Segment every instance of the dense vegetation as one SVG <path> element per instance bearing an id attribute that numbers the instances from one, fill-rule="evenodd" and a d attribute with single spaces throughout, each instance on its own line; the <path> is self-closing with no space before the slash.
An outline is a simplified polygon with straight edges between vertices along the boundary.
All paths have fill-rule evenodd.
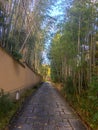
<path id="1" fill-rule="evenodd" d="M 43 61 L 42 53 L 44 48 L 44 43 L 46 39 L 46 35 L 45 34 L 49 25 L 48 25 L 52 18 L 53 17 L 49 16 L 49 12 L 51 8 L 51 4 L 53 7 L 53 0 L 27 0 L 0 0 L 0 47 L 2 47 L 11 55 L 17 60 L 23 63 L 25 62 L 25 63 L 38 73 L 42 72 L 42 67 L 41 65 Z M 2 130 L 7 124 L 8 126 L 9 121 L 13 115 L 21 105 L 23 99 L 24 101 L 25 97 L 33 93 L 34 89 L 29 89 L 31 90 L 26 90 L 26 91 L 19 101 L 19 102 L 12 101 L 9 94 L 5 94 L 2 89 L 1 91 L 0 89 L 0 130 Z M 44 24 L 46 20 L 47 22 L 48 23 Z M 1 86 L 0 86 L 1 89 L 3 87 Z"/>
<path id="2" fill-rule="evenodd" d="M 39 0 L 35 1 L 29 0 L 1 0 L 0 3 L 0 45 L 4 48 L 13 56 L 18 60 L 25 62 L 36 71 L 40 72 L 40 67 L 43 59 L 42 58 L 42 52 L 44 48 L 45 34 L 47 30 L 49 22 L 53 19 L 49 16 L 49 12 L 51 8 L 51 4 L 53 7 L 53 0 L 46 1 L 44 0 Z M 47 23 L 45 24 L 44 24 L 46 21 L 47 19 Z"/>
<path id="3" fill-rule="evenodd" d="M 41 86 L 37 85 L 34 87 L 34 86 L 28 89 L 21 94 L 21 98 L 18 100 L 12 99 L 9 94 L 5 94 L 3 90 L 0 90 L 0 130 L 4 130 L 8 128 L 9 125 L 11 125 L 12 119 L 15 117 L 17 117 L 21 109 L 28 100 L 31 95 L 32 97 L 32 94 L 34 94 L 36 90 Z"/>
<path id="4" fill-rule="evenodd" d="M 63 22 L 58 24 L 58 26 L 57 30 L 52 39 L 49 55 L 49 56 L 51 63 L 51 77 L 54 82 L 58 81 L 63 83 L 63 93 L 66 93 L 67 98 L 70 103 L 78 110 L 81 115 L 82 112 L 82 117 L 89 123 L 92 128 L 97 129 L 98 129 L 98 2 L 92 2 L 89 0 L 84 0 L 86 1 L 80 0 L 74 0 L 70 2 L 70 5 L 67 9 L 64 20 Z"/>
<path id="5" fill-rule="evenodd" d="M 51 77 L 54 82 L 58 82 L 63 83 L 63 87 L 62 91 L 64 95 L 66 94 L 67 99 L 89 124 L 94 130 L 98 128 L 97 123 L 98 125 L 98 4 L 97 0 L 63 0 L 59 1 L 49 0 L 1 0 L 0 3 L 0 45 L 4 48 L 14 57 L 18 60 L 25 62 L 36 71 L 42 73 L 46 79 L 46 74 L 48 73 L 49 65 L 41 66 L 43 60 L 42 53 L 45 48 L 45 43 L 47 44 L 50 38 L 52 38 L 49 52 L 48 56 L 50 60 L 51 64 L 50 63 L 51 71 Z M 63 14 L 54 17 L 50 15 L 52 7 L 58 5 L 59 10 L 62 10 Z M 14 104 L 10 104 L 10 100 L 9 100 L 8 111 Z M 8 99 L 5 95 L 4 99 L 8 100 Z M 2 100 L 1 96 L 0 98 L 1 102 Z"/>

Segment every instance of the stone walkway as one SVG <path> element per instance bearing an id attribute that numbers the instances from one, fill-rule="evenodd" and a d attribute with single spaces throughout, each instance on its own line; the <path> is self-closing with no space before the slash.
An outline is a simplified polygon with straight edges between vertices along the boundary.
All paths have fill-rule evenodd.
<path id="1" fill-rule="evenodd" d="M 52 86 L 48 83 L 44 83 L 40 89 L 37 92 L 31 99 L 25 107 L 19 118 L 16 121 L 12 128 L 9 129 L 11 130 L 87 130 L 87 129 L 76 115 L 68 105 L 66 102 Z"/>

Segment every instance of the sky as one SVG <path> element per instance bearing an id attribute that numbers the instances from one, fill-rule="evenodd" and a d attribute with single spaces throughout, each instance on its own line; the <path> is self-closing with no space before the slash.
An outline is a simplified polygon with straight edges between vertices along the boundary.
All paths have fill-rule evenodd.
<path id="1" fill-rule="evenodd" d="M 62 15 L 63 14 L 63 10 L 61 6 L 62 6 L 62 0 L 57 0 L 59 1 L 55 4 L 56 5 L 52 7 L 51 16 L 55 17 L 54 16 Z"/>
<path id="2" fill-rule="evenodd" d="M 56 22 L 54 26 L 51 30 L 51 32 L 55 33 L 54 32 L 56 24 L 60 21 L 59 20 L 63 19 L 62 14 L 63 16 L 62 2 L 62 0 L 58 0 L 56 4 L 54 5 L 56 6 L 53 6 L 51 11 L 50 12 L 50 16 L 56 18 L 57 18 L 57 21 L 54 22 Z M 43 52 L 43 57 L 44 61 L 43 59 L 43 64 L 50 64 L 50 62 L 48 58 L 47 57 L 47 50 L 49 50 L 49 48 L 51 40 L 49 39 L 46 44 L 46 48 Z M 60 19 L 58 19 L 58 18 L 59 18 Z"/>

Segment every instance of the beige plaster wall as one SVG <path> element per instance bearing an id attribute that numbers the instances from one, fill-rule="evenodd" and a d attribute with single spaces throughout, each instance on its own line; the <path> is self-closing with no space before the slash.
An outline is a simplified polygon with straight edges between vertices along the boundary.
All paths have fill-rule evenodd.
<path id="1" fill-rule="evenodd" d="M 39 76 L 36 74 L 28 67 L 24 64 L 25 65 L 22 65 L 15 60 L 8 54 L 7 54 L 5 50 L 0 47 L 0 88 L 4 89 L 5 92 L 12 92 L 16 90 L 22 89 L 22 88 L 31 86 L 37 84 L 40 80 L 40 76 Z"/>

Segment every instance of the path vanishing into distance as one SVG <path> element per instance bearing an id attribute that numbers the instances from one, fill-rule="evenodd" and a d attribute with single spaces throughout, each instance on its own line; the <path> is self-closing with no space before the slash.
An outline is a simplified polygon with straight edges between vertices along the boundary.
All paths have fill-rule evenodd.
<path id="1" fill-rule="evenodd" d="M 26 105 L 22 111 L 22 112 L 20 115 L 12 125 L 10 129 L 11 130 L 88 130 L 79 118 L 63 98 L 55 88 L 49 83 L 43 83 L 36 93 L 35 94 L 35 95 L 31 97 L 31 98 Z"/>

